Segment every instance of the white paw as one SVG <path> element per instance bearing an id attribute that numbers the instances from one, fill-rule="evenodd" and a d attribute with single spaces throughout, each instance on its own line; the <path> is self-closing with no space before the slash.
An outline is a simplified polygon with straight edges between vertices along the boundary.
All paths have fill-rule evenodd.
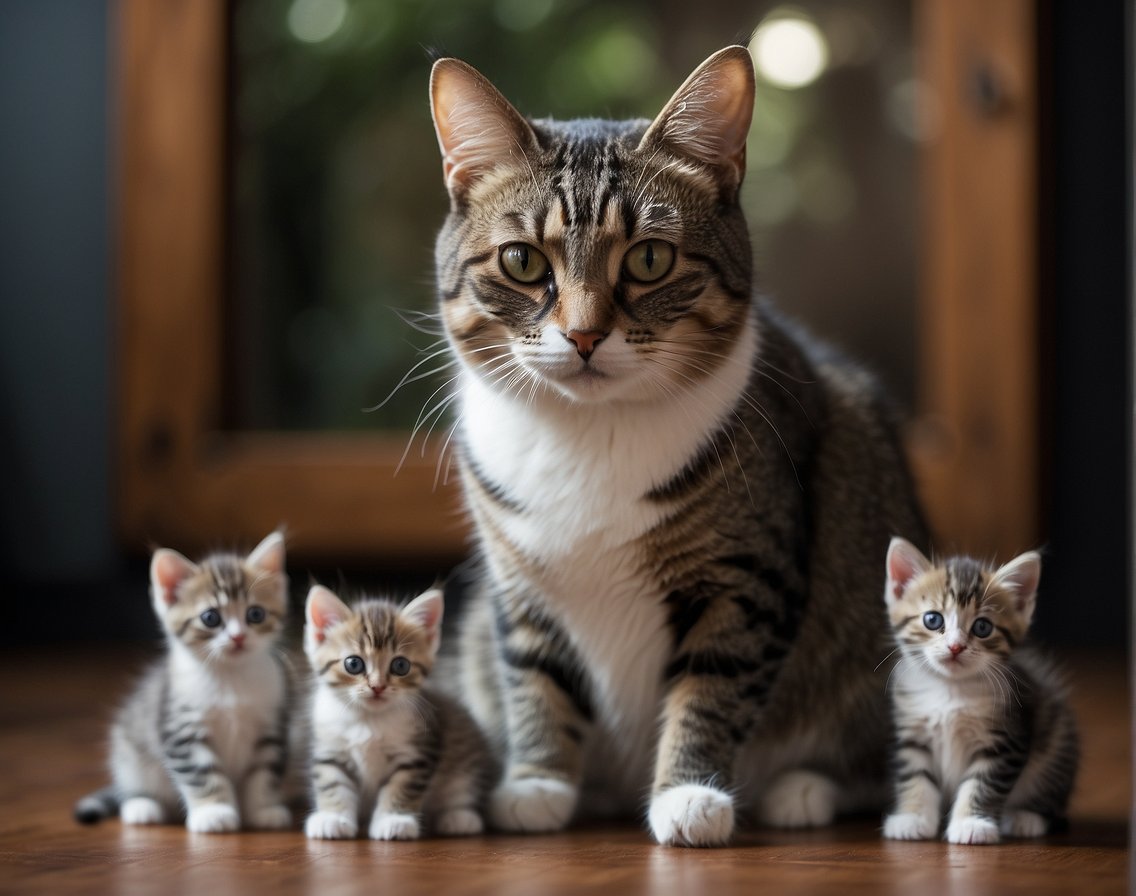
<path id="1" fill-rule="evenodd" d="M 257 830 L 283 830 L 292 826 L 292 815 L 289 809 L 283 805 L 262 806 L 248 814 L 247 823 L 250 829 Z"/>
<path id="2" fill-rule="evenodd" d="M 727 844 L 734 828 L 734 811 L 731 798 L 721 790 L 705 785 L 688 784 L 673 787 L 656 795 L 651 802 L 648 815 L 649 826 L 657 841 L 663 845 L 714 846 Z"/>
<path id="3" fill-rule="evenodd" d="M 575 809 L 578 793 L 576 788 L 561 780 L 545 778 L 529 778 L 503 783 L 494 790 L 489 799 L 489 818 L 495 827 L 508 831 L 535 832 L 550 832 L 562 830 L 568 823 Z"/>
<path id="4" fill-rule="evenodd" d="M 828 778 L 814 772 L 795 769 L 776 778 L 762 799 L 760 811 L 762 823 L 772 827 L 795 829 L 817 827 L 831 824 L 836 814 L 837 785 Z"/>
<path id="5" fill-rule="evenodd" d="M 938 832 L 938 825 L 936 820 L 916 813 L 900 813 L 890 815 L 885 818 L 883 829 L 883 836 L 888 839 L 905 840 L 923 840 L 934 839 Z"/>
<path id="6" fill-rule="evenodd" d="M 313 839 L 352 839 L 356 837 L 358 829 L 357 821 L 353 818 L 343 814 L 329 811 L 315 811 L 305 821 L 304 830 L 307 837 Z"/>
<path id="7" fill-rule="evenodd" d="M 226 804 L 209 804 L 190 809 L 187 816 L 186 827 L 189 831 L 199 833 L 223 833 L 237 831 L 240 827 L 240 820 L 238 812 L 233 806 Z"/>
<path id="8" fill-rule="evenodd" d="M 969 844 L 973 845 L 996 844 L 1001 840 L 998 825 L 990 819 L 975 816 L 971 816 L 951 821 L 947 827 L 946 838 L 949 842 L 956 844 Z"/>
<path id="9" fill-rule="evenodd" d="M 434 826 L 437 833 L 443 836 L 469 836 L 482 833 L 484 826 L 481 814 L 471 809 L 459 808 L 449 810 L 442 813 L 437 818 Z"/>
<path id="10" fill-rule="evenodd" d="M 418 839 L 420 832 L 419 821 L 413 816 L 408 814 L 394 813 L 377 813 L 373 818 L 369 827 L 369 835 L 371 839 L 380 840 L 413 840 Z"/>
<path id="11" fill-rule="evenodd" d="M 147 797 L 134 797 L 124 801 L 121 805 L 119 812 L 121 820 L 124 824 L 139 825 L 146 825 L 161 824 L 164 820 L 165 814 L 160 804 L 154 799 Z"/>
<path id="12" fill-rule="evenodd" d="M 1019 838 L 1032 838 L 1044 836 L 1048 829 L 1048 823 L 1044 816 L 1030 811 L 1022 810 L 1008 810 L 1002 817 L 1000 825 L 1001 833 L 1007 836 Z"/>

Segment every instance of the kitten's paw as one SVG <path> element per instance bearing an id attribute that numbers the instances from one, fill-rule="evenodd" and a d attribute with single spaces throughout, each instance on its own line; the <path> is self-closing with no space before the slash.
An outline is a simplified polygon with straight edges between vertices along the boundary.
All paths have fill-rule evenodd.
<path id="1" fill-rule="evenodd" d="M 124 801 L 121 805 L 119 812 L 121 820 L 124 824 L 139 825 L 146 825 L 161 824 L 165 819 L 165 814 L 160 803 L 150 797 L 134 797 Z"/>
<path id="2" fill-rule="evenodd" d="M 996 844 L 1001 840 L 998 825 L 990 819 L 976 816 L 971 816 L 951 821 L 947 827 L 946 838 L 950 843 L 975 845 Z"/>
<path id="3" fill-rule="evenodd" d="M 578 796 L 577 789 L 565 781 L 548 778 L 528 778 L 504 782 L 494 790 L 489 799 L 489 819 L 495 827 L 508 831 L 531 832 L 550 832 L 562 830 L 568 823 L 575 809 Z"/>
<path id="4" fill-rule="evenodd" d="M 271 805 L 261 807 L 249 813 L 247 821 L 249 828 L 255 830 L 283 830 L 292 826 L 292 815 L 289 809 L 283 805 Z"/>
<path id="5" fill-rule="evenodd" d="M 439 835 L 446 836 L 470 836 L 482 833 L 484 829 L 483 819 L 479 813 L 474 810 L 466 808 L 456 808 L 442 812 L 435 821 L 434 828 Z"/>
<path id="6" fill-rule="evenodd" d="M 798 829 L 825 826 L 832 823 L 836 813 L 837 785 L 830 779 L 814 772 L 795 769 L 776 778 L 762 799 L 760 810 L 761 821 L 767 826 L 790 829 Z"/>
<path id="7" fill-rule="evenodd" d="M 698 846 L 724 846 L 732 835 L 734 824 L 734 811 L 731 798 L 721 790 L 706 785 L 688 784 L 673 787 L 658 794 L 652 799 L 648 814 L 650 828 L 657 841 L 665 845 Z"/>
<path id="8" fill-rule="evenodd" d="M 187 816 L 186 826 L 189 831 L 199 833 L 223 833 L 237 831 L 240 827 L 240 817 L 235 807 L 227 804 L 209 804 L 190 809 Z"/>
<path id="9" fill-rule="evenodd" d="M 304 829 L 306 836 L 312 839 L 352 839 L 356 837 L 358 830 L 357 821 L 350 816 L 330 811 L 316 811 L 306 819 Z"/>
<path id="10" fill-rule="evenodd" d="M 886 816 L 882 833 L 885 838 L 900 840 L 923 840 L 934 839 L 938 832 L 938 826 L 935 819 L 928 818 L 917 813 L 899 813 Z"/>
<path id="11" fill-rule="evenodd" d="M 1032 838 L 1044 836 L 1047 832 L 1049 826 L 1045 817 L 1037 813 L 1024 810 L 1009 810 L 1003 816 L 1000 823 L 1001 834 L 1011 837 L 1020 838 Z"/>
<path id="12" fill-rule="evenodd" d="M 369 835 L 371 839 L 380 840 L 414 840 L 419 838 L 420 832 L 420 826 L 418 820 L 413 815 L 398 813 L 382 813 L 374 816 L 369 827 Z"/>

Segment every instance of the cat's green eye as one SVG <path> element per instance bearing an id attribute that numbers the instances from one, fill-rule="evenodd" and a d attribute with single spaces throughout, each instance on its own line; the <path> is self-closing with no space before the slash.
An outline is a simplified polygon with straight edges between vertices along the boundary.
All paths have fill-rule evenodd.
<path id="1" fill-rule="evenodd" d="M 394 675 L 402 677 L 406 675 L 411 671 L 411 663 L 407 658 L 400 656 L 396 656 L 392 661 L 390 665 L 390 672 Z"/>
<path id="2" fill-rule="evenodd" d="M 366 667 L 363 659 L 356 655 L 350 655 L 344 661 L 344 668 L 347 673 L 351 675 L 358 675 L 363 673 Z"/>
<path id="3" fill-rule="evenodd" d="M 971 632 L 977 637 L 981 639 L 988 637 L 993 632 L 994 626 L 992 622 L 984 617 L 976 619 L 971 628 Z"/>
<path id="4" fill-rule="evenodd" d="M 532 284 L 540 281 L 547 277 L 550 271 L 549 262 L 541 251 L 527 244 L 518 242 L 505 245 L 500 251 L 499 261 L 502 271 L 513 280 L 525 284 Z"/>
<path id="5" fill-rule="evenodd" d="M 639 282 L 647 283 L 659 280 L 669 272 L 674 262 L 674 248 L 664 240 L 648 239 L 635 245 L 624 255 L 623 268 L 626 275 Z"/>

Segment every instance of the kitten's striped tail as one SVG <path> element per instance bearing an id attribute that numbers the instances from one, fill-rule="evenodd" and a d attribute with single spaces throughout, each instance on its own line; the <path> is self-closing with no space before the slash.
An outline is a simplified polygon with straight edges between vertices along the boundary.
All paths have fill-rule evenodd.
<path id="1" fill-rule="evenodd" d="M 113 786 L 108 786 L 83 797 L 76 802 L 74 809 L 74 817 L 79 823 L 91 825 L 96 824 L 103 819 L 117 815 L 119 808 L 119 800 Z"/>

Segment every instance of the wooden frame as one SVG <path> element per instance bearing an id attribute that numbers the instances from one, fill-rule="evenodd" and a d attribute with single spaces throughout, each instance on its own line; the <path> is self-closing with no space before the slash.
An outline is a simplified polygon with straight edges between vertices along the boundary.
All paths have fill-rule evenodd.
<path id="1" fill-rule="evenodd" d="M 118 313 L 119 412 L 117 464 L 119 536 L 130 547 L 171 542 L 190 551 L 222 539 L 252 542 L 277 525 L 286 524 L 295 553 L 314 558 L 451 562 L 461 554 L 467 537 L 454 485 L 435 487 L 435 459 L 412 456 L 397 477 L 393 475 L 405 438 L 376 435 L 222 432 L 223 223 L 226 7 L 221 0 L 121 0 L 118 9 L 119 106 Z M 924 79 L 940 99 L 943 122 L 923 164 L 920 409 L 911 441 L 913 464 L 942 544 L 1007 556 L 1035 543 L 1038 536 L 1037 211 L 1036 10 L 1030 0 L 917 0 L 917 33 Z"/>

